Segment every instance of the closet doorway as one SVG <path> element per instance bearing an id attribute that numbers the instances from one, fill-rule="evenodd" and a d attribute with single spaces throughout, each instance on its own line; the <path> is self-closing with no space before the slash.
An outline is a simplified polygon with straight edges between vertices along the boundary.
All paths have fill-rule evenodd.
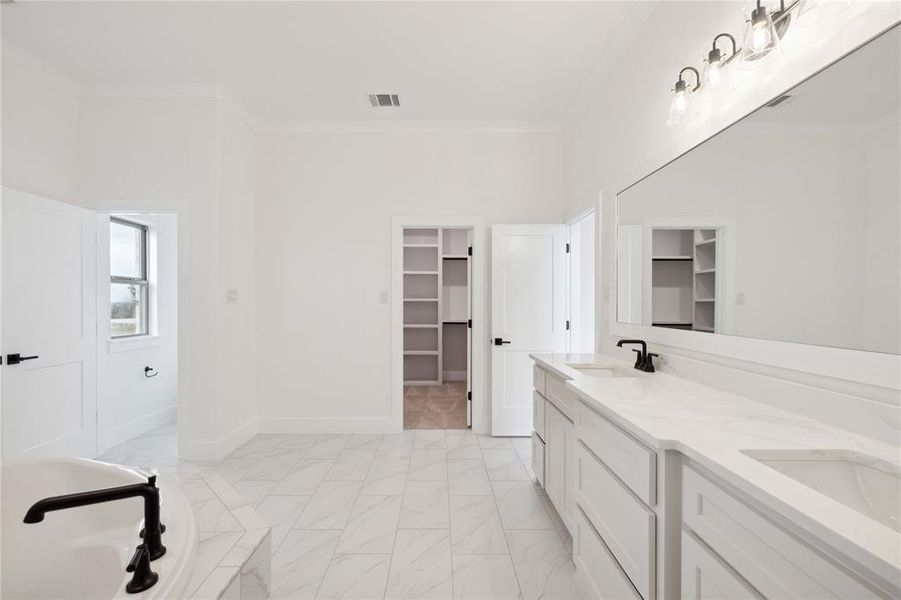
<path id="1" fill-rule="evenodd" d="M 473 227 L 403 227 L 402 287 L 403 319 L 403 425 L 405 429 L 465 429 L 472 426 L 472 332 L 473 283 L 472 253 Z"/>

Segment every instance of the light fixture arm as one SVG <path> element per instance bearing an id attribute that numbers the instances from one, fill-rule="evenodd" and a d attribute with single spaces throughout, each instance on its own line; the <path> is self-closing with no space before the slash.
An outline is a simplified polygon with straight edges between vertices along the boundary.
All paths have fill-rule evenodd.
<path id="1" fill-rule="evenodd" d="M 730 58 L 738 53 L 739 50 L 735 38 L 731 34 L 727 33 L 721 33 L 716 36 L 713 41 L 712 45 L 712 49 L 716 50 L 718 40 L 722 38 L 726 38 L 730 40 L 732 48 L 732 52 Z"/>
<path id="2" fill-rule="evenodd" d="M 697 69 L 691 66 L 687 66 L 682 69 L 679 73 L 679 77 L 678 81 L 684 82 L 683 75 L 686 71 L 690 71 L 695 75 L 696 81 L 695 86 L 691 90 L 692 92 L 697 91 L 700 87 L 700 75 Z"/>

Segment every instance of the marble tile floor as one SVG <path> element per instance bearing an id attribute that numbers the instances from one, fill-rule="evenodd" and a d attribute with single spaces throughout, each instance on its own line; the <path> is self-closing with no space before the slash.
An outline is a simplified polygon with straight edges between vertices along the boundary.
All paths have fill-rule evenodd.
<path id="1" fill-rule="evenodd" d="M 404 386 L 404 429 L 467 429 L 467 401 L 466 397 L 467 387 L 466 382 L 449 382 L 442 385 L 418 386 Z"/>
<path id="2" fill-rule="evenodd" d="M 218 463 L 185 462 L 174 458 L 174 432 L 156 430 L 111 450 L 102 459 L 157 468 L 187 481 L 199 473 L 215 472 L 228 482 L 272 529 L 271 599 L 343 598 L 348 599 L 546 599 L 575 600 L 582 598 L 575 581 L 570 539 L 552 506 L 530 475 L 530 440 L 526 438 L 497 438 L 456 430 L 435 429 L 389 434 L 260 434 Z"/>

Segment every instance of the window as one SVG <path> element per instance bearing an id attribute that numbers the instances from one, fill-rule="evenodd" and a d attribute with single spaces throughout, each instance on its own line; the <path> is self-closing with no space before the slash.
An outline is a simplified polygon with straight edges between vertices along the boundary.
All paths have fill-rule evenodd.
<path id="1" fill-rule="evenodd" d="M 148 320 L 147 236 L 147 226 L 116 218 L 110 218 L 110 336 L 114 338 L 147 335 L 149 331 Z"/>

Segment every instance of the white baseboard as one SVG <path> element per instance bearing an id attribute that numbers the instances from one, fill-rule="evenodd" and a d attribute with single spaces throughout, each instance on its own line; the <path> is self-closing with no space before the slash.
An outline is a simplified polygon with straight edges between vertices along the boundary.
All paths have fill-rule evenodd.
<path id="1" fill-rule="evenodd" d="M 219 454 L 220 460 L 244 444 L 255 436 L 259 431 L 259 424 L 257 418 L 252 418 L 248 421 L 231 432 L 231 433 L 220 439 L 218 445 Z"/>
<path id="2" fill-rule="evenodd" d="M 443 379 L 446 381 L 467 381 L 467 371 L 445 371 L 443 374 Z"/>
<path id="3" fill-rule="evenodd" d="M 175 422 L 177 418 L 177 406 L 172 406 L 150 414 L 142 416 L 120 426 L 98 433 L 98 454 L 102 454 L 112 447 L 133 438 L 159 427 Z"/>
<path id="4" fill-rule="evenodd" d="M 258 432 L 258 419 L 252 418 L 219 440 L 203 441 L 190 441 L 180 442 L 179 449 L 179 457 L 184 460 L 208 461 L 221 460 L 255 436 Z"/>
<path id="5" fill-rule="evenodd" d="M 315 418 L 293 417 L 262 417 L 258 419 L 260 433 L 391 433 L 397 429 L 389 417 L 374 418 Z"/>

